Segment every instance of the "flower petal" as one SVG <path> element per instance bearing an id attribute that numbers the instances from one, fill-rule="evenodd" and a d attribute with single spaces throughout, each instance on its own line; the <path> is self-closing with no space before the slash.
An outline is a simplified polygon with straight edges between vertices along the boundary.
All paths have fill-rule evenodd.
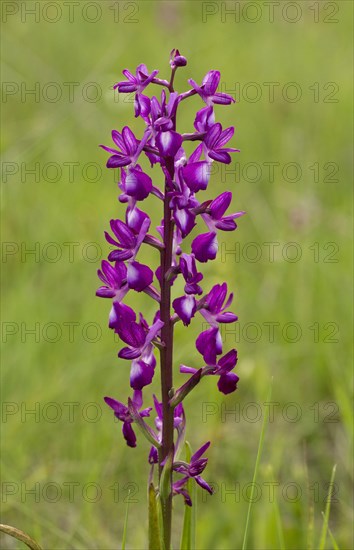
<path id="1" fill-rule="evenodd" d="M 154 375 L 154 368 L 147 363 L 141 360 L 135 359 L 137 360 L 132 361 L 130 376 L 130 386 L 136 390 L 140 390 L 151 383 Z"/>
<path id="2" fill-rule="evenodd" d="M 156 144 L 159 150 L 160 154 L 164 156 L 171 157 L 175 156 L 182 143 L 182 136 L 178 133 L 174 131 L 166 131 L 164 132 L 159 132 L 156 137 Z"/>
<path id="3" fill-rule="evenodd" d="M 178 209 L 177 207 L 174 211 L 174 219 L 177 225 L 181 231 L 183 238 L 184 238 L 191 232 L 195 225 L 195 216 L 188 208 L 182 209 Z"/>
<path id="4" fill-rule="evenodd" d="M 228 394 L 234 392 L 237 388 L 237 383 L 239 379 L 239 378 L 236 374 L 232 373 L 228 373 L 220 376 L 218 383 L 218 390 L 224 394 Z"/>
<path id="5" fill-rule="evenodd" d="M 223 216 L 230 204 L 232 199 L 232 192 L 223 192 L 217 197 L 212 201 L 209 207 L 210 211 L 210 214 L 214 220 L 219 220 Z"/>
<path id="6" fill-rule="evenodd" d="M 145 199 L 148 196 L 152 189 L 152 180 L 148 175 L 141 171 L 135 168 L 131 168 L 129 172 L 126 177 L 125 186 L 127 195 L 131 196 L 140 201 Z"/>
<path id="7" fill-rule="evenodd" d="M 213 232 L 210 233 L 202 234 L 198 236 L 193 240 L 192 245 L 192 251 L 196 259 L 202 263 L 204 263 L 210 260 L 214 260 L 216 257 L 218 249 L 217 235 Z"/>
<path id="8" fill-rule="evenodd" d="M 122 167 L 127 165 L 131 163 L 131 162 L 130 158 L 124 155 L 121 155 L 115 154 L 109 158 L 106 164 L 107 169 L 108 168 L 113 168 Z"/>
<path id="9" fill-rule="evenodd" d="M 153 279 L 153 272 L 148 266 L 141 264 L 138 261 L 128 262 L 127 271 L 127 280 L 129 288 L 130 288 L 139 292 L 143 291 L 144 289 L 152 283 Z"/>
<path id="10" fill-rule="evenodd" d="M 122 432 L 124 437 L 126 441 L 128 446 L 133 448 L 136 447 L 136 436 L 134 431 L 131 425 L 131 422 L 125 422 L 123 423 Z"/>
<path id="11" fill-rule="evenodd" d="M 173 307 L 175 311 L 182 321 L 185 326 L 189 325 L 191 320 L 195 315 L 197 306 L 196 305 L 196 301 L 193 295 L 187 295 L 175 299 L 173 302 Z"/>
<path id="12" fill-rule="evenodd" d="M 202 83 L 203 87 L 203 92 L 207 95 L 212 95 L 215 93 L 219 83 L 220 79 L 220 72 L 216 70 L 212 70 L 207 73 L 203 79 Z"/>
<path id="13" fill-rule="evenodd" d="M 200 161 L 188 164 L 183 167 L 182 171 L 184 179 L 187 185 L 191 191 L 196 192 L 200 190 L 205 190 L 208 185 L 210 177 L 210 164 L 206 161 Z"/>

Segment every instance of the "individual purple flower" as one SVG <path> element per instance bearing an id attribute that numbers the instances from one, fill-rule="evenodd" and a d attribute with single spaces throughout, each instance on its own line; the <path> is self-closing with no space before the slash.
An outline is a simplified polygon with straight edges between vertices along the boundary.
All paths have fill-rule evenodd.
<path id="1" fill-rule="evenodd" d="M 205 103 L 209 106 L 213 104 L 221 104 L 226 105 L 236 101 L 230 95 L 223 93 L 216 92 L 220 81 L 220 71 L 212 70 L 207 73 L 203 79 L 201 87 L 192 79 L 188 81 L 196 92 L 197 92 Z"/>
<path id="2" fill-rule="evenodd" d="M 124 437 L 128 446 L 132 447 L 136 447 L 136 436 L 133 428 L 132 427 L 133 420 L 130 414 L 127 406 L 120 402 L 110 397 L 105 397 L 104 399 L 107 405 L 114 411 L 114 415 L 121 421 L 123 422 L 122 431 Z M 141 409 L 143 403 L 142 396 L 142 392 L 139 390 L 135 390 L 133 396 L 132 400 L 137 409 Z M 150 415 L 151 407 L 139 411 L 140 418 L 146 417 Z"/>
<path id="3" fill-rule="evenodd" d="M 127 277 L 127 267 L 121 262 L 115 262 L 114 266 L 104 259 L 101 264 L 101 268 L 97 272 L 99 277 L 104 284 L 96 292 L 97 296 L 105 298 L 114 298 L 118 301 L 122 300 L 129 289 L 126 279 Z"/>
<path id="4" fill-rule="evenodd" d="M 217 328 L 219 323 L 231 323 L 237 321 L 238 317 L 233 313 L 225 310 L 231 305 L 233 298 L 233 293 L 231 293 L 227 299 L 227 284 L 223 283 L 222 285 L 218 284 L 213 286 L 203 302 L 203 305 L 200 311 L 203 316 L 210 325 Z"/>
<path id="5" fill-rule="evenodd" d="M 122 221 L 118 219 L 110 222 L 111 229 L 116 239 L 114 239 L 105 231 L 106 240 L 111 244 L 117 248 L 110 253 L 108 257 L 109 261 L 123 261 L 128 260 L 127 267 L 127 281 L 129 288 L 133 289 L 139 292 L 143 290 L 151 284 L 153 279 L 153 272 L 149 267 L 136 261 L 135 258 L 145 237 L 150 226 L 150 220 L 147 216 L 142 223 L 138 235 L 126 224 Z"/>
<path id="6" fill-rule="evenodd" d="M 150 114 L 151 112 L 150 126 L 152 134 L 148 143 L 152 146 L 156 146 L 161 156 L 166 157 L 174 157 L 182 144 L 182 137 L 178 132 L 174 131 L 174 124 L 173 119 L 176 112 L 179 97 L 177 93 L 171 93 L 167 102 L 166 97 L 166 93 L 164 89 L 161 94 L 161 102 L 159 102 L 155 96 L 151 100 L 151 105 Z"/>
<path id="7" fill-rule="evenodd" d="M 207 106 L 197 112 L 196 117 L 194 122 L 194 126 L 197 131 L 202 133 L 206 132 L 213 126 L 215 122 L 215 118 L 214 111 L 212 106 Z"/>
<path id="8" fill-rule="evenodd" d="M 239 150 L 234 148 L 225 148 L 224 146 L 232 137 L 234 133 L 234 128 L 230 127 L 222 131 L 222 127 L 220 123 L 217 123 L 210 127 L 204 139 L 204 148 L 207 152 L 208 159 L 209 159 L 228 164 L 231 162 L 230 152 L 239 152 Z"/>
<path id="9" fill-rule="evenodd" d="M 237 228 L 237 226 L 234 220 L 245 214 L 245 212 L 239 212 L 231 214 L 227 216 L 223 216 L 231 201 L 233 195 L 229 192 L 225 192 L 212 201 L 206 209 L 201 215 L 209 228 L 209 232 L 197 236 L 192 243 L 192 251 L 199 262 L 206 262 L 209 260 L 214 260 L 216 257 L 218 249 L 217 230 L 231 231 Z"/>
<path id="10" fill-rule="evenodd" d="M 147 125 L 149 121 L 149 117 L 151 110 L 151 102 L 150 98 L 141 93 L 137 93 L 135 96 L 134 103 L 135 117 L 137 117 L 141 116 L 145 122 Z"/>
<path id="11" fill-rule="evenodd" d="M 195 221 L 196 215 L 193 209 L 199 206 L 199 202 L 195 198 L 189 187 L 185 184 L 181 176 L 181 172 L 178 168 L 176 171 L 176 186 L 178 186 L 178 191 L 177 189 L 169 194 L 171 198 L 170 206 L 173 210 L 174 221 L 180 230 L 183 238 L 184 238 L 191 232 L 195 225 Z"/>
<path id="12" fill-rule="evenodd" d="M 184 288 L 185 294 L 202 294 L 202 289 L 198 283 L 203 279 L 203 275 L 197 271 L 195 259 L 194 255 L 188 254 L 183 253 L 180 258 L 179 266 L 182 274 L 186 283 Z"/>
<path id="13" fill-rule="evenodd" d="M 218 360 L 216 364 L 210 365 L 206 365 L 202 370 L 201 376 L 208 375 L 214 375 L 219 376 L 218 386 L 218 390 L 224 394 L 228 394 L 233 392 L 237 389 L 237 385 L 239 378 L 236 374 L 231 372 L 235 367 L 237 363 L 237 349 L 233 349 Z M 195 375 L 198 371 L 197 369 L 184 365 L 180 365 L 180 372 L 182 373 Z"/>
<path id="14" fill-rule="evenodd" d="M 121 171 L 121 179 L 120 186 L 123 192 L 123 195 L 121 198 L 121 202 L 125 202 L 124 201 L 123 197 L 125 194 L 128 197 L 132 197 L 138 201 L 142 201 L 146 199 L 148 195 L 152 192 L 153 188 L 152 181 L 150 177 L 142 171 L 141 167 L 137 164 L 136 166 L 128 169 L 127 174 L 123 168 Z"/>
<path id="15" fill-rule="evenodd" d="M 147 224 L 146 220 L 150 219 L 149 218 L 148 214 L 140 210 L 136 205 L 136 204 L 131 202 L 126 211 L 126 217 L 125 215 L 127 225 L 135 234 L 139 234 L 143 224 Z"/>
<path id="16" fill-rule="evenodd" d="M 203 149 L 203 144 L 201 143 L 192 154 L 189 158 L 187 164 L 182 168 L 182 172 L 184 180 L 191 191 L 195 193 L 201 190 L 205 190 L 208 185 L 211 173 L 211 162 L 204 160 L 200 160 Z"/>
<path id="17" fill-rule="evenodd" d="M 149 74 L 148 70 L 145 64 L 141 64 L 136 68 L 136 73 L 134 76 L 128 69 L 124 69 L 122 72 L 127 79 L 126 81 L 121 81 L 114 85 L 114 89 L 118 88 L 119 93 L 130 93 L 136 91 L 140 93 L 153 81 L 154 77 L 158 74 L 158 70 L 153 71 Z"/>
<path id="18" fill-rule="evenodd" d="M 201 477 L 201 475 L 207 465 L 208 459 L 206 458 L 202 458 L 202 456 L 209 447 L 211 442 L 207 442 L 197 451 L 192 455 L 190 463 L 180 462 L 177 461 L 173 466 L 173 470 L 183 475 L 183 477 L 172 484 L 174 494 L 181 494 L 184 498 L 186 504 L 191 506 L 192 502 L 189 494 L 186 488 L 186 485 L 189 479 L 193 479 L 197 482 L 199 486 L 206 490 L 212 495 L 213 491 L 209 484 Z"/>
<path id="19" fill-rule="evenodd" d="M 150 384 L 153 378 L 156 361 L 153 351 L 154 346 L 152 342 L 157 336 L 164 323 L 158 318 L 150 328 L 141 314 L 140 317 L 140 322 L 136 323 L 136 314 L 129 306 L 119 303 L 114 303 L 115 319 L 113 324 L 115 331 L 119 336 L 122 341 L 129 345 L 119 350 L 118 357 L 129 360 L 132 360 L 130 378 L 130 384 L 133 389 L 140 390 L 145 386 Z"/>
<path id="20" fill-rule="evenodd" d="M 125 126 L 120 134 L 117 130 L 112 130 L 112 138 L 114 142 L 120 150 L 101 145 L 102 148 L 111 154 L 107 162 L 107 168 L 127 167 L 127 174 L 122 170 L 122 181 L 121 186 L 126 195 L 133 197 L 137 200 L 143 200 L 148 196 L 152 189 L 152 180 L 147 174 L 143 172 L 140 166 L 136 164 L 138 158 L 149 136 L 148 131 L 144 135 L 143 140 L 138 141 L 129 127 Z"/>
<path id="21" fill-rule="evenodd" d="M 139 150 L 139 142 L 129 127 L 125 126 L 121 133 L 116 130 L 112 130 L 112 139 L 119 150 L 102 145 L 99 146 L 113 155 L 107 160 L 107 168 L 116 168 L 130 165 L 135 163 L 137 158 L 137 153 Z"/>
<path id="22" fill-rule="evenodd" d="M 211 232 L 216 232 L 216 229 L 227 231 L 231 231 L 236 230 L 237 226 L 234 220 L 245 214 L 243 211 L 234 213 L 224 217 L 224 215 L 232 200 L 232 192 L 223 192 L 210 203 L 206 213 L 202 213 L 203 218 Z"/>

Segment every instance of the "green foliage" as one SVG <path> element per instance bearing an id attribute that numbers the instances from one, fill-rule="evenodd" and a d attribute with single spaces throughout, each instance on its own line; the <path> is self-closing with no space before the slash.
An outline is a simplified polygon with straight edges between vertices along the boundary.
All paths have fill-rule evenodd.
<path id="1" fill-rule="evenodd" d="M 254 502 L 254 495 L 255 485 L 257 481 L 258 470 L 262 454 L 264 439 L 267 425 L 268 421 L 269 411 L 268 407 L 263 414 L 263 419 L 262 426 L 260 434 L 258 447 L 254 470 L 250 493 L 249 502 L 247 513 L 246 522 L 243 540 L 242 546 L 242 550 L 246 550 L 251 512 L 251 509 Z M 271 398 L 272 390 L 270 385 L 267 397 L 266 403 L 271 403 Z"/>

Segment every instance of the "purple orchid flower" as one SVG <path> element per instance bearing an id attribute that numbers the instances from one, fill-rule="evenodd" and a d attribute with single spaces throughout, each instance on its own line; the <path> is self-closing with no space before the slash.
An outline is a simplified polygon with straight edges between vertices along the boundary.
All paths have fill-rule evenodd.
<path id="1" fill-rule="evenodd" d="M 133 420 L 130 414 L 127 406 L 120 402 L 110 397 L 105 397 L 104 399 L 106 403 L 114 412 L 114 416 L 123 422 L 122 431 L 124 437 L 128 446 L 132 447 L 136 447 L 136 436 L 133 428 L 132 427 Z M 133 394 L 133 398 L 132 400 L 137 409 L 141 409 L 143 403 L 142 396 L 142 392 L 139 390 L 135 390 Z M 139 411 L 140 417 L 148 417 L 152 409 L 151 407 Z"/>
<path id="2" fill-rule="evenodd" d="M 112 139 L 119 150 L 106 146 L 100 145 L 101 148 L 113 155 L 107 160 L 107 168 L 116 168 L 130 165 L 135 163 L 140 152 L 139 149 L 139 142 L 135 137 L 129 127 L 125 126 L 120 134 L 117 130 L 112 130 Z"/>
<path id="3" fill-rule="evenodd" d="M 218 284 L 213 286 L 206 298 L 200 311 L 203 316 L 210 325 L 217 328 L 219 323 L 231 323 L 238 320 L 238 316 L 231 312 L 225 311 L 231 304 L 233 299 L 233 293 L 231 293 L 227 299 L 227 283 L 223 283 L 222 285 Z"/>
<path id="4" fill-rule="evenodd" d="M 158 74 L 159 70 L 154 70 L 150 75 L 145 64 L 140 64 L 137 68 L 134 76 L 128 69 L 124 69 L 122 72 L 127 79 L 126 81 L 121 81 L 114 85 L 114 89 L 118 88 L 119 93 L 127 93 L 136 92 L 140 93 L 153 81 L 154 77 Z"/>
<path id="5" fill-rule="evenodd" d="M 151 101 L 150 118 L 150 126 L 152 133 L 148 144 L 155 147 L 156 145 L 161 157 L 174 157 L 181 146 L 182 142 L 182 137 L 178 132 L 174 131 L 173 117 L 175 116 L 179 98 L 178 93 L 171 93 L 168 102 L 166 99 L 166 94 L 164 89 L 161 94 L 161 102 L 158 101 L 156 97 L 152 97 Z"/>
<path id="6" fill-rule="evenodd" d="M 213 107 L 207 106 L 197 112 L 194 124 L 195 129 L 201 133 L 209 132 L 208 131 L 215 123 L 215 117 Z"/>
<path id="7" fill-rule="evenodd" d="M 186 485 L 189 479 L 194 479 L 200 487 L 212 494 L 213 491 L 209 484 L 201 477 L 201 475 L 207 465 L 208 459 L 201 457 L 210 446 L 210 442 L 206 442 L 198 451 L 192 455 L 190 463 L 176 462 L 173 467 L 173 470 L 183 475 L 183 477 L 177 481 L 173 483 L 173 493 L 183 495 L 186 504 L 191 506 L 192 502 L 189 494 L 186 488 Z"/>
<path id="8" fill-rule="evenodd" d="M 152 283 L 153 277 L 153 272 L 148 266 L 141 264 L 135 260 L 137 254 L 150 226 L 150 220 L 147 216 L 142 223 L 138 235 L 126 224 L 120 220 L 111 220 L 110 225 L 116 239 L 114 239 L 105 231 L 106 241 L 118 248 L 110 253 L 108 259 L 111 261 L 127 261 L 127 281 L 129 288 L 133 289 L 139 292 L 142 291 Z"/>
<path id="9" fill-rule="evenodd" d="M 234 128 L 230 127 L 222 131 L 222 127 L 220 123 L 217 123 L 210 127 L 204 139 L 204 150 L 206 150 L 208 159 L 215 160 L 222 163 L 229 164 L 231 160 L 230 152 L 239 152 L 239 149 L 231 148 L 227 148 L 223 147 L 232 137 L 234 133 Z"/>
<path id="10" fill-rule="evenodd" d="M 215 364 L 217 356 L 222 353 L 222 340 L 219 328 L 213 326 L 199 334 L 196 341 L 196 347 L 199 353 L 203 356 L 204 360 L 207 364 Z"/>
<path id="11" fill-rule="evenodd" d="M 187 254 L 183 253 L 180 258 L 180 264 L 179 262 L 180 269 L 186 283 L 184 288 L 185 294 L 202 294 L 202 288 L 197 284 L 203 279 L 203 275 L 197 271 L 196 265 L 195 258 L 192 254 Z"/>
<path id="12" fill-rule="evenodd" d="M 127 173 L 123 172 L 124 176 L 123 186 L 125 194 L 133 197 L 137 200 L 143 200 L 148 196 L 152 189 L 152 180 L 147 174 L 143 172 L 140 166 L 135 164 L 149 137 L 149 132 L 145 133 L 143 139 L 139 142 L 135 137 L 129 127 L 125 126 L 120 134 L 117 130 L 112 130 L 112 138 L 114 142 L 120 150 L 114 149 L 103 145 L 99 146 L 111 154 L 107 162 L 107 168 L 120 168 L 127 167 Z"/>
<path id="13" fill-rule="evenodd" d="M 192 193 L 189 187 L 184 183 L 180 169 L 176 169 L 176 186 L 178 186 L 178 190 L 173 191 L 168 195 L 171 197 L 170 206 L 173 210 L 174 219 L 177 226 L 180 230 L 183 238 L 185 238 L 193 229 L 196 224 L 195 220 L 196 216 L 194 209 L 198 207 L 199 203 L 195 198 L 194 193 Z"/>
<path id="14" fill-rule="evenodd" d="M 104 284 L 96 292 L 97 296 L 105 298 L 115 298 L 117 302 L 122 300 L 129 289 L 128 285 L 126 281 L 127 271 L 125 264 L 116 261 L 113 267 L 107 260 L 103 260 L 101 264 L 101 269 L 98 270 L 98 276 Z"/>
<path id="15" fill-rule="evenodd" d="M 150 328 L 140 313 L 140 322 L 136 323 L 136 313 L 128 306 L 121 303 L 113 303 L 115 317 L 111 324 L 122 341 L 129 345 L 119 350 L 118 357 L 129 360 L 132 360 L 130 378 L 130 384 L 133 389 L 140 390 L 145 386 L 151 383 L 154 375 L 154 371 L 156 364 L 156 359 L 153 352 L 154 347 L 152 342 L 157 336 L 164 323 L 158 318 Z"/>
<path id="16" fill-rule="evenodd" d="M 232 231 L 236 229 L 237 225 L 234 220 L 245 214 L 243 211 L 231 214 L 227 216 L 223 216 L 231 201 L 232 197 L 232 193 L 228 192 L 224 192 L 211 202 L 206 212 L 200 214 L 209 228 L 210 232 L 199 235 L 192 241 L 192 250 L 197 260 L 204 263 L 215 258 L 218 250 L 217 229 L 225 231 Z"/>
<path id="17" fill-rule="evenodd" d="M 142 201 L 146 199 L 150 193 L 154 191 L 151 178 L 143 172 L 139 164 L 134 167 L 129 168 L 127 172 L 122 167 L 121 172 L 121 179 L 119 186 L 122 191 L 122 193 L 119 198 L 120 202 L 127 202 L 132 199 L 135 201 Z"/>
<path id="18" fill-rule="evenodd" d="M 237 363 L 237 349 L 232 349 L 217 361 L 216 364 L 208 365 L 202 368 L 201 376 L 208 375 L 215 375 L 219 376 L 218 387 L 219 391 L 224 394 L 228 394 L 233 392 L 237 389 L 237 385 L 239 378 L 236 374 L 231 372 L 235 367 Z M 185 365 L 180 365 L 180 372 L 182 373 L 195 375 L 199 370 Z"/>
<path id="19" fill-rule="evenodd" d="M 216 92 L 220 81 L 220 71 L 212 70 L 207 73 L 203 79 L 201 87 L 192 79 L 187 80 L 193 88 L 200 96 L 205 103 L 209 106 L 213 104 L 218 104 L 227 105 L 235 101 L 230 95 Z"/>
<path id="20" fill-rule="evenodd" d="M 227 216 L 223 216 L 232 201 L 232 192 L 223 192 L 211 202 L 206 213 L 202 213 L 202 217 L 208 226 L 211 232 L 216 232 L 217 229 L 225 231 L 232 231 L 236 229 L 237 225 L 234 220 L 245 214 L 243 211 L 234 213 Z"/>
<path id="21" fill-rule="evenodd" d="M 187 163 L 182 169 L 182 173 L 184 180 L 191 191 L 195 193 L 201 190 L 205 190 L 208 185 L 211 173 L 211 165 L 210 161 L 204 160 L 200 160 L 203 149 L 203 144 L 200 144 L 192 154 L 189 158 Z"/>

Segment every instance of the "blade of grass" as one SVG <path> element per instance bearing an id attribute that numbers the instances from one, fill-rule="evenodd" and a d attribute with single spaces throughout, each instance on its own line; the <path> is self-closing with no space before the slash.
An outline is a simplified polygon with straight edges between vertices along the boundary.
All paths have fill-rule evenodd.
<path id="1" fill-rule="evenodd" d="M 262 452 L 265 433 L 268 420 L 269 416 L 269 407 L 265 408 L 260 436 L 257 453 L 252 483 L 247 514 L 246 521 L 245 530 L 243 539 L 242 550 L 246 549 L 247 540 L 249 527 L 251 510 L 254 499 L 253 497 L 255 484 L 257 479 L 258 469 Z M 272 380 L 271 382 L 267 397 L 267 402 L 269 403 L 271 399 L 272 389 Z"/>
<path id="2" fill-rule="evenodd" d="M 122 550 L 125 550 L 126 546 L 127 531 L 129 512 L 129 503 L 130 491 L 129 489 L 128 494 L 127 503 L 125 517 L 123 532 L 122 543 Z"/>
<path id="3" fill-rule="evenodd" d="M 333 550 L 339 550 L 339 546 L 338 545 L 330 528 L 328 526 L 328 531 L 331 541 L 333 548 Z M 323 513 L 322 511 L 322 515 L 324 515 Z"/>
<path id="4" fill-rule="evenodd" d="M 326 542 L 330 510 L 332 494 L 333 487 L 336 470 L 336 463 L 333 467 L 326 501 L 326 505 L 320 540 L 319 546 L 319 550 L 324 550 Z"/>
<path id="5" fill-rule="evenodd" d="M 282 525 L 281 518 L 278 501 L 276 495 L 274 498 L 273 504 L 276 523 L 276 526 L 279 544 L 279 550 L 285 550 L 285 546 L 284 535 Z"/>
<path id="6" fill-rule="evenodd" d="M 315 515 L 314 510 L 314 499 L 313 494 L 310 488 L 309 474 L 308 470 L 307 449 L 305 441 L 303 444 L 303 455 L 304 467 L 306 476 L 307 496 L 308 499 L 307 504 L 307 550 L 314 550 L 314 519 Z"/>
<path id="7" fill-rule="evenodd" d="M 274 493 L 274 495 L 273 506 L 277 533 L 279 544 L 279 550 L 285 550 L 285 548 L 284 533 L 282 524 L 280 511 L 278 499 L 276 493 Z M 274 483 L 274 473 L 272 465 L 270 465 L 269 470 L 271 475 L 270 476 L 269 481 L 270 481 Z"/>

